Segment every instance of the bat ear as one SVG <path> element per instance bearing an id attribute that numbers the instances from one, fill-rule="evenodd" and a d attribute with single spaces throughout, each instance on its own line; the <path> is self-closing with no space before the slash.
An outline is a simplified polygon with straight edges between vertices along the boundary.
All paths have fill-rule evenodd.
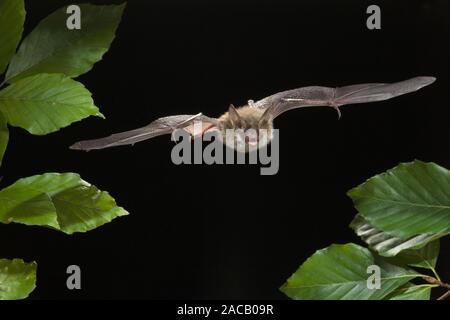
<path id="1" fill-rule="evenodd" d="M 241 119 L 240 115 L 238 113 L 233 104 L 230 104 L 228 111 L 229 115 L 230 118 L 233 123 L 239 123 Z"/>
<path id="2" fill-rule="evenodd" d="M 274 108 L 272 104 L 271 106 L 267 108 L 260 118 L 259 120 L 259 124 L 270 121 L 272 117 L 272 112 Z"/>

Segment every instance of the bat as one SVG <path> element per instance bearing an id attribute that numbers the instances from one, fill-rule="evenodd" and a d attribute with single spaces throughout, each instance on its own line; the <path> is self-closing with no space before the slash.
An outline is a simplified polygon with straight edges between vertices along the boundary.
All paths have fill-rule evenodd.
<path id="1" fill-rule="evenodd" d="M 325 106 L 334 108 L 338 113 L 339 119 L 341 115 L 340 107 L 344 105 L 364 103 L 387 100 L 408 93 L 416 91 L 435 82 L 435 77 L 422 77 L 424 76 L 393 83 L 376 83 L 360 84 L 333 88 L 329 87 L 313 86 L 304 87 L 277 93 L 257 101 L 249 100 L 246 105 L 236 108 L 231 104 L 226 112 L 218 118 L 212 118 L 199 113 L 195 115 L 177 115 L 160 118 L 141 128 L 129 131 L 113 134 L 107 137 L 98 139 L 81 141 L 71 145 L 71 149 L 88 151 L 95 149 L 100 149 L 124 145 L 133 145 L 138 142 L 166 134 L 172 134 L 175 130 L 180 129 L 187 131 L 192 137 L 196 138 L 209 131 L 217 131 L 219 139 L 228 146 L 237 150 L 252 151 L 269 144 L 273 134 L 273 120 L 285 112 L 296 108 Z M 226 139 L 228 130 L 233 130 L 232 139 Z M 200 127 L 194 125 L 200 123 Z"/>

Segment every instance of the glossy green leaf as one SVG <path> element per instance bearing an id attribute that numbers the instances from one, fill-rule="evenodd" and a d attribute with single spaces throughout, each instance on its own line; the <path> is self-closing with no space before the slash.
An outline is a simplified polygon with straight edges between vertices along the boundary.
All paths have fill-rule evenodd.
<path id="1" fill-rule="evenodd" d="M 24 0 L 0 0 L 0 74 L 3 74 L 14 53 L 22 35 L 25 18 Z"/>
<path id="2" fill-rule="evenodd" d="M 9 138 L 9 133 L 7 125 L 6 119 L 0 111 L 0 166 L 1 166 L 4 154 L 6 150 L 8 144 Z"/>
<path id="3" fill-rule="evenodd" d="M 10 83 L 31 75 L 42 73 L 62 73 L 71 77 L 75 77 L 87 72 L 93 67 L 94 63 L 98 62 L 107 51 L 115 36 L 115 32 L 121 19 L 125 5 L 113 5 L 99 6 L 88 4 L 80 4 L 81 14 L 81 29 L 69 30 L 65 24 L 70 14 L 66 14 L 67 6 L 62 7 L 41 21 L 38 25 L 22 42 L 17 53 L 12 59 L 5 78 Z"/>
<path id="4" fill-rule="evenodd" d="M 434 270 L 436 265 L 439 254 L 440 248 L 440 244 L 438 239 L 429 243 L 425 246 L 419 249 L 411 249 L 405 250 L 401 252 L 396 256 L 392 258 L 392 262 L 398 263 L 406 265 Z"/>
<path id="5" fill-rule="evenodd" d="M 0 91 L 0 112 L 3 112 L 7 119 L 9 124 L 23 128 L 33 134 L 42 135 L 56 131 L 73 123 L 92 115 L 103 117 L 94 103 L 91 97 L 91 93 L 80 83 L 62 74 L 39 74 L 18 81 Z"/>
<path id="6" fill-rule="evenodd" d="M 9 260 L 5 259 L 0 259 L 0 300 L 13 300 L 26 298 L 36 287 L 36 273 L 37 265 L 35 262 L 27 263 L 20 259 Z"/>
<path id="7" fill-rule="evenodd" d="M 122 208 L 117 206 L 114 199 L 106 192 L 99 190 L 94 186 L 82 180 L 78 174 L 72 173 L 48 173 L 21 179 L 12 185 L 0 191 L 0 222 L 7 223 L 14 222 L 32 225 L 47 226 L 71 234 L 75 232 L 85 232 L 96 228 L 120 216 L 129 214 Z"/>
<path id="8" fill-rule="evenodd" d="M 401 164 L 385 173 L 372 177 L 359 186 L 349 191 L 348 195 L 352 198 L 355 206 L 359 212 L 367 221 L 373 227 L 397 237 L 404 238 L 425 234 L 448 234 L 450 230 L 450 171 L 433 163 L 428 163 L 417 161 Z"/>
<path id="9" fill-rule="evenodd" d="M 367 249 L 354 244 L 338 245 L 335 244 L 318 251 L 306 260 L 300 267 L 287 281 L 280 290 L 293 299 L 332 300 L 376 300 L 381 299 L 396 289 L 419 275 L 419 274 L 412 270 L 387 263 L 383 258 L 374 255 Z M 368 280 L 371 275 L 368 271 L 368 266 L 377 265 L 380 269 L 380 273 L 381 285 L 379 289 L 370 288 L 367 284 Z"/>
<path id="10" fill-rule="evenodd" d="M 412 249 L 418 249 L 424 247 L 429 243 L 445 235 L 446 234 L 423 234 L 406 238 L 400 238 L 379 230 L 370 225 L 359 213 L 351 223 L 350 226 L 361 239 L 380 255 L 389 257 L 397 255 L 405 250 Z"/>
<path id="11" fill-rule="evenodd" d="M 438 285 L 427 285 L 429 284 L 421 285 L 415 285 L 411 283 L 408 283 L 403 286 L 395 290 L 390 294 L 386 298 L 386 300 L 430 300 L 431 290 L 432 288 Z"/>

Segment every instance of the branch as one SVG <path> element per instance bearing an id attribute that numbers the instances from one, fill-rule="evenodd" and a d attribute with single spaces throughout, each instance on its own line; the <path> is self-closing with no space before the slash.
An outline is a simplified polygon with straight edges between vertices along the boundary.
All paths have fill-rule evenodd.
<path id="1" fill-rule="evenodd" d="M 450 290 L 449 290 L 441 296 L 436 299 L 438 300 L 445 300 L 450 297 Z"/>
<path id="2" fill-rule="evenodd" d="M 445 300 L 450 297 L 450 284 L 445 283 L 435 278 L 426 276 L 422 278 L 427 282 L 431 284 L 435 284 L 447 289 L 448 291 L 441 296 L 436 299 L 439 300 Z"/>

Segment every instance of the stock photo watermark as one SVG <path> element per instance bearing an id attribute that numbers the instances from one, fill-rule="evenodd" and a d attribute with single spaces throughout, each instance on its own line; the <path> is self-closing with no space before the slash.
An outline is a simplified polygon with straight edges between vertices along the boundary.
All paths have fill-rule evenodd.
<path id="1" fill-rule="evenodd" d="M 66 12 L 69 16 L 66 21 L 66 26 L 68 30 L 80 30 L 81 28 L 81 8 L 77 5 L 71 5 L 67 7 Z"/>
<path id="2" fill-rule="evenodd" d="M 370 275 L 367 279 L 366 284 L 367 288 L 371 290 L 376 290 L 381 289 L 381 270 L 379 266 L 377 265 L 369 265 L 366 270 L 367 274 L 371 274 Z"/>
<path id="3" fill-rule="evenodd" d="M 279 169 L 279 129 L 273 129 L 269 130 L 261 129 L 257 130 L 253 129 L 228 129 L 223 132 L 216 130 L 202 132 L 203 125 L 201 121 L 194 122 L 193 129 L 194 142 L 192 148 L 192 136 L 190 132 L 182 129 L 173 130 L 172 141 L 177 142 L 171 152 L 171 159 L 173 163 L 177 165 L 184 164 L 224 164 L 228 165 L 241 164 L 261 164 L 260 175 L 275 175 Z"/>
<path id="4" fill-rule="evenodd" d="M 371 5 L 367 7 L 366 13 L 371 15 L 367 18 L 366 23 L 366 25 L 369 30 L 373 30 L 377 29 L 377 30 L 381 29 L 381 10 L 379 6 L 377 5 Z"/>
<path id="5" fill-rule="evenodd" d="M 69 290 L 80 290 L 81 288 L 81 268 L 77 265 L 71 265 L 67 267 L 66 272 L 69 276 L 66 281 L 66 285 Z"/>

